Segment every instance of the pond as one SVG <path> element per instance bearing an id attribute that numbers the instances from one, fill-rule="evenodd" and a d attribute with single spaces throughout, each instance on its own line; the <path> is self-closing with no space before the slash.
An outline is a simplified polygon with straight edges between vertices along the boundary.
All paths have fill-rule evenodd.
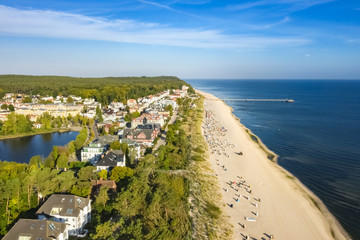
<path id="1" fill-rule="evenodd" d="M 63 146 L 71 141 L 76 139 L 76 136 L 80 133 L 73 131 L 62 133 L 57 132 L 38 135 L 29 136 L 18 138 L 2 140 L 0 142 L 0 161 L 11 161 L 21 163 L 28 163 L 31 157 L 38 155 L 42 156 L 42 158 L 46 158 L 52 150 L 53 146 Z"/>

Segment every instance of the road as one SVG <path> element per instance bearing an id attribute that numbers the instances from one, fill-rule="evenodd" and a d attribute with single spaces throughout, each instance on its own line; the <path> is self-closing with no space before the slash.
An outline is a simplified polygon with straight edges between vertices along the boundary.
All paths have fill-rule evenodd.
<path id="1" fill-rule="evenodd" d="M 166 131 L 162 132 L 158 141 L 153 150 L 153 151 L 157 150 L 160 146 L 165 144 L 166 142 L 166 134 L 168 127 L 169 124 L 173 124 L 175 121 L 177 117 L 177 113 L 178 112 L 174 111 L 173 115 L 170 120 L 168 124 L 166 125 L 165 130 Z"/>

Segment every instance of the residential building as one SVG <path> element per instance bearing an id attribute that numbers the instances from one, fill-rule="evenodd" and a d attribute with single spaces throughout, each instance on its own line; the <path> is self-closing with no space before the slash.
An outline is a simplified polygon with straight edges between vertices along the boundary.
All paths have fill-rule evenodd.
<path id="1" fill-rule="evenodd" d="M 125 139 L 129 139 L 137 142 L 138 143 L 142 143 L 148 145 L 152 145 L 152 143 L 155 139 L 157 136 L 157 131 L 154 129 L 124 129 L 124 132 L 122 138 Z"/>
<path id="2" fill-rule="evenodd" d="M 135 159 L 139 159 L 141 155 L 141 148 L 139 144 L 135 141 L 131 139 L 123 138 L 119 139 L 120 143 L 126 143 L 130 149 L 130 155 L 133 148 L 135 155 Z M 123 130 L 121 135 L 122 136 L 123 134 Z"/>
<path id="3" fill-rule="evenodd" d="M 102 141 L 98 139 L 97 139 L 90 143 L 81 150 L 81 161 L 84 162 L 90 162 L 93 164 L 99 159 L 100 159 L 101 154 L 102 154 L 108 149 L 109 145 L 109 144 L 104 141 Z"/>
<path id="4" fill-rule="evenodd" d="M 125 154 L 120 150 L 111 150 L 104 156 L 99 159 L 94 165 L 95 166 L 97 171 L 106 170 L 109 172 L 115 167 L 119 166 L 120 167 L 125 167 L 126 165 L 126 161 Z"/>
<path id="5" fill-rule="evenodd" d="M 4 237 L 3 240 L 68 240 L 69 238 L 67 225 L 65 223 L 61 223 L 44 219 L 45 220 L 29 219 L 19 219 L 17 222 Z"/>
<path id="6" fill-rule="evenodd" d="M 127 102 L 127 106 L 132 107 L 134 107 L 137 103 L 135 99 L 128 99 Z"/>
<path id="7" fill-rule="evenodd" d="M 39 209 L 36 214 L 40 220 L 45 219 L 61 223 L 66 223 L 68 227 L 69 236 L 70 235 L 78 236 L 83 234 L 85 225 L 91 220 L 91 203 L 90 199 L 84 198 L 74 195 L 56 194 L 52 194 L 47 200 Z"/>
<path id="8" fill-rule="evenodd" d="M 131 124 L 132 128 L 136 128 L 139 124 L 153 123 L 157 123 L 163 126 L 165 122 L 164 120 L 164 116 L 159 114 L 143 113 L 140 117 L 133 119 L 132 118 Z"/>

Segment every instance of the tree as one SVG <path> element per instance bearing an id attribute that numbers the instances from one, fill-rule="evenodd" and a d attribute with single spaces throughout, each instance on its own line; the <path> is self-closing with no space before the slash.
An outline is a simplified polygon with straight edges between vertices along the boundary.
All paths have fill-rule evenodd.
<path id="1" fill-rule="evenodd" d="M 131 119 L 138 118 L 140 115 L 141 114 L 137 111 L 136 111 L 132 113 L 131 114 Z"/>
<path id="2" fill-rule="evenodd" d="M 12 112 L 14 112 L 15 111 L 14 106 L 10 104 L 9 106 L 8 104 L 8 110 Z"/>
<path id="3" fill-rule="evenodd" d="M 110 177 L 108 177 L 112 180 L 115 180 L 117 182 L 127 177 L 132 177 L 134 174 L 134 170 L 130 168 L 126 167 L 114 167 L 110 174 Z"/>
<path id="4" fill-rule="evenodd" d="M 105 179 L 105 181 L 108 177 L 107 178 L 108 173 L 107 170 L 103 169 L 101 171 L 97 172 L 98 178 L 99 179 Z"/>
<path id="5" fill-rule="evenodd" d="M 195 94 L 195 91 L 193 87 L 191 86 L 190 86 L 187 91 L 188 94 Z"/>
<path id="6" fill-rule="evenodd" d="M 28 166 L 29 164 L 30 171 L 33 171 L 39 169 L 41 162 L 41 158 L 38 154 L 37 156 L 33 156 L 30 160 Z"/>
<path id="7" fill-rule="evenodd" d="M 119 141 L 113 141 L 115 142 L 111 142 L 110 145 L 110 149 L 115 150 L 120 150 L 121 149 L 121 145 Z"/>
<path id="8" fill-rule="evenodd" d="M 67 166 L 68 168 L 68 158 L 65 153 L 61 153 L 59 157 L 56 162 L 56 167 L 62 169 L 64 169 L 66 171 Z"/>
<path id="9" fill-rule="evenodd" d="M 32 103 L 32 101 L 31 97 L 27 96 L 21 101 L 24 103 Z"/>
<path id="10" fill-rule="evenodd" d="M 125 121 L 127 122 L 131 122 L 132 119 L 130 114 L 127 113 L 124 118 Z"/>
<path id="11" fill-rule="evenodd" d="M 64 193 L 69 192 L 72 188 L 72 186 L 76 183 L 75 180 L 74 172 L 72 171 L 65 171 L 67 172 L 63 172 L 56 176 L 52 181 L 53 184 L 56 185 L 56 192 L 60 192 Z"/>
<path id="12" fill-rule="evenodd" d="M 103 120 L 102 112 L 99 106 L 97 106 L 96 109 L 96 115 L 99 122 L 102 122 Z"/>
<path id="13" fill-rule="evenodd" d="M 112 125 L 109 129 L 109 133 L 110 135 L 114 135 L 116 131 L 116 130 L 115 126 Z"/>
<path id="14" fill-rule="evenodd" d="M 173 109 L 172 105 L 168 104 L 170 105 L 168 105 L 164 108 L 165 110 L 170 112 L 170 116 L 174 115 L 173 114 Z"/>
<path id="15" fill-rule="evenodd" d="M 74 185 L 72 186 L 71 193 L 75 195 L 83 197 L 87 197 L 91 192 L 91 188 L 92 186 L 90 181 L 79 181 Z"/>
<path id="16" fill-rule="evenodd" d="M 81 168 L 78 173 L 78 176 L 79 180 L 84 181 L 88 181 L 92 180 L 96 178 L 96 168 L 92 166 L 87 166 L 82 168 Z"/>
<path id="17" fill-rule="evenodd" d="M 70 141 L 68 145 L 68 147 L 70 154 L 76 153 L 75 152 L 76 149 L 75 148 L 74 141 Z"/>
<path id="18" fill-rule="evenodd" d="M 100 205 L 105 206 L 106 203 L 109 199 L 108 192 L 109 188 L 105 186 L 101 186 L 100 189 L 100 190 L 97 196 L 96 197 L 95 203 Z"/>
<path id="19" fill-rule="evenodd" d="M 59 155 L 58 152 L 58 146 L 53 146 L 52 155 L 54 160 L 56 161 Z"/>
<path id="20" fill-rule="evenodd" d="M 74 103 L 74 102 L 73 98 L 69 96 L 70 97 L 68 97 L 66 102 L 69 103 Z"/>
<path id="21" fill-rule="evenodd" d="M 2 110 L 7 110 L 8 109 L 8 105 L 6 104 L 2 104 L 1 107 Z"/>

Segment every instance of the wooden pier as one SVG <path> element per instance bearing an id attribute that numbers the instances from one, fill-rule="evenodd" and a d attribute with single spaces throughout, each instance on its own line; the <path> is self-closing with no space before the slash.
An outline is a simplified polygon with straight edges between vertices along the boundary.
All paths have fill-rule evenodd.
<path id="1" fill-rule="evenodd" d="M 238 101 L 253 102 L 257 101 L 262 102 L 283 102 L 292 103 L 295 101 L 292 99 L 223 99 L 221 100 L 228 101 Z"/>

